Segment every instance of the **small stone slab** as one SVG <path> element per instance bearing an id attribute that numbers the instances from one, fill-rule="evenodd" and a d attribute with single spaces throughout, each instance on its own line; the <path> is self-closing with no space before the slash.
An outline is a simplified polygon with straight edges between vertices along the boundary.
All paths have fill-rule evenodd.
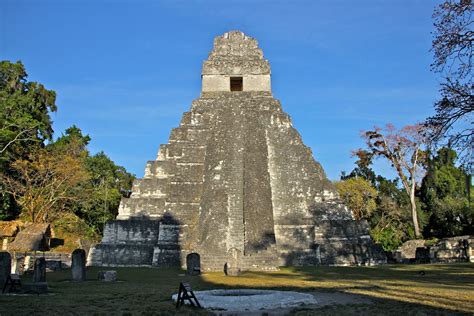
<path id="1" fill-rule="evenodd" d="M 114 270 L 110 270 L 108 271 L 99 271 L 98 274 L 98 279 L 102 281 L 108 282 L 112 282 L 116 281 L 117 277 L 117 272 Z"/>
<path id="2" fill-rule="evenodd" d="M 307 304 L 314 305 L 319 303 L 312 294 L 289 291 L 261 290 L 257 289 L 240 289 L 224 290 L 219 290 L 198 291 L 193 292 L 203 308 L 214 310 L 222 310 L 234 312 L 260 312 L 263 310 L 267 310 L 283 308 L 292 308 Z M 179 293 L 172 296 L 173 301 L 178 301 Z"/>
<path id="3" fill-rule="evenodd" d="M 38 283 L 46 282 L 46 262 L 45 258 L 39 258 L 35 260 L 34 271 L 33 278 L 33 282 Z"/>
<path id="4" fill-rule="evenodd" d="M 230 276 L 239 276 L 241 273 L 241 268 L 240 270 L 242 252 L 239 250 L 235 248 L 231 248 L 228 252 L 228 260 L 225 264 L 224 267 L 224 271 L 225 275 Z"/>
<path id="5" fill-rule="evenodd" d="M 11 273 L 11 257 L 10 253 L 6 252 L 0 252 L 0 286 L 4 287 L 3 286 L 7 280 Z"/>
<path id="6" fill-rule="evenodd" d="M 193 276 L 198 275 L 201 273 L 200 260 L 200 255 L 196 253 L 191 253 L 186 256 L 186 258 L 187 274 Z"/>
<path id="7" fill-rule="evenodd" d="M 72 276 L 72 280 L 78 282 L 85 281 L 86 277 L 86 255 L 84 250 L 82 249 L 77 249 L 73 251 L 72 256 L 72 262 L 71 266 Z"/>

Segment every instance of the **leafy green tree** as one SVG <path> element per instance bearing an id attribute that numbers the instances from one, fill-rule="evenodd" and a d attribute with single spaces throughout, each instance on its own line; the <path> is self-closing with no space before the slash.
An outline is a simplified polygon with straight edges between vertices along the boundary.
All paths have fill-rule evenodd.
<path id="1" fill-rule="evenodd" d="M 359 220 L 363 218 L 368 218 L 376 208 L 376 203 L 377 191 L 368 181 L 360 177 L 355 177 L 335 183 L 339 193 L 345 205 L 353 212 L 355 219 Z"/>
<path id="2" fill-rule="evenodd" d="M 429 223 L 425 230 L 426 234 L 436 237 L 443 237 L 464 234 L 473 234 L 474 209 L 471 203 L 469 194 L 471 186 L 470 177 L 462 167 L 455 167 L 457 156 L 456 152 L 448 148 L 441 148 L 435 157 L 430 158 L 427 162 L 427 173 L 422 182 L 419 194 L 423 203 L 423 207 L 429 215 Z"/>
<path id="3" fill-rule="evenodd" d="M 2 162 L 8 161 L 9 159 L 24 157 L 32 143 L 41 144 L 46 140 L 51 140 L 53 134 L 52 123 L 50 117 L 50 112 L 55 112 L 57 108 L 55 103 L 56 95 L 54 91 L 48 90 L 40 83 L 27 81 L 27 74 L 22 63 L 18 62 L 14 64 L 8 61 L 0 61 L 0 150 Z"/>
<path id="4" fill-rule="evenodd" d="M 394 250 L 404 242 L 404 241 L 415 238 L 414 230 L 411 224 L 411 207 L 409 198 L 403 190 L 399 188 L 398 180 L 390 180 L 378 175 L 376 178 L 376 187 L 378 194 L 376 201 L 377 207 L 372 213 L 369 222 L 371 225 L 371 234 L 376 242 L 382 244 L 383 248 L 388 251 Z M 424 223 L 424 217 L 420 216 L 421 223 Z"/>
<path id="5" fill-rule="evenodd" d="M 90 157 L 87 147 L 91 139 L 88 135 L 83 135 L 81 129 L 74 125 L 67 129 L 64 134 L 48 146 L 65 150 L 73 150 L 72 154 L 83 158 L 84 169 L 88 172 L 89 180 L 80 184 L 80 190 L 87 193 L 81 200 L 69 206 L 81 218 L 97 233 L 101 232 L 106 221 L 116 217 L 122 195 L 126 194 L 131 188 L 134 176 L 127 172 L 125 168 L 118 166 L 102 151 Z"/>
<path id="6" fill-rule="evenodd" d="M 122 195 L 127 195 L 131 189 L 133 181 L 135 178 L 132 174 L 128 173 L 124 167 L 118 166 L 102 151 L 86 159 L 86 167 L 91 177 L 85 188 L 92 192 L 88 198 L 84 199 L 77 209 L 78 215 L 86 220 L 86 222 L 98 232 L 101 232 L 106 221 L 115 218 L 118 213 L 118 209 Z"/>
<path id="7" fill-rule="evenodd" d="M 355 162 L 356 166 L 348 175 L 342 174 L 341 179 L 346 181 L 349 179 L 360 178 L 365 180 L 376 190 L 375 207 L 366 217 L 370 224 L 371 230 L 371 235 L 375 242 L 380 243 L 386 251 L 393 251 L 405 241 L 414 238 L 414 232 L 410 217 L 410 201 L 408 195 L 400 187 L 397 180 L 390 180 L 376 174 L 371 167 L 373 155 L 366 151 L 360 150 L 354 153 L 359 159 Z M 422 225 L 425 221 L 424 216 L 420 216 Z M 423 213 L 418 212 L 419 215 Z"/>
<path id="8" fill-rule="evenodd" d="M 0 61 L 0 172 L 5 176 L 14 177 L 17 172 L 10 164 L 19 159 L 27 159 L 32 152 L 43 146 L 45 140 L 51 140 L 53 132 L 50 112 L 56 112 L 56 95 L 54 91 L 46 89 L 42 84 L 28 81 L 25 69 L 21 62 L 12 63 L 8 61 Z M 12 196 L 7 192 L 4 184 L 0 183 L 0 219 L 10 219 L 16 216 L 19 210 Z"/>
<path id="9" fill-rule="evenodd" d="M 87 147 L 91 139 L 89 135 L 83 135 L 81 129 L 76 126 L 77 125 L 73 125 L 66 129 L 64 134 L 58 138 L 55 142 L 52 143 L 48 146 L 61 147 L 68 148 L 76 150 L 76 155 L 83 155 L 88 156 L 88 152 Z M 74 143 L 74 147 L 70 145 Z"/>
<path id="10" fill-rule="evenodd" d="M 355 151 L 353 155 L 358 157 L 358 159 L 355 163 L 357 167 L 356 167 L 347 175 L 343 171 L 341 175 L 341 180 L 344 180 L 356 177 L 360 177 L 370 182 L 371 185 L 374 186 L 376 185 L 376 175 L 374 171 L 369 167 L 372 163 L 373 156 L 370 152 L 362 150 Z"/>

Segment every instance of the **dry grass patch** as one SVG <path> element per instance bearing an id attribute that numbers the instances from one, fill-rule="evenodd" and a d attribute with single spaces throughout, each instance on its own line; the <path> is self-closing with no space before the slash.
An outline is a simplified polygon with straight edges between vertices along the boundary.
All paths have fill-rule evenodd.
<path id="1" fill-rule="evenodd" d="M 372 267 L 294 267 L 284 268 L 276 272 L 248 272 L 239 277 L 225 277 L 222 272 L 207 273 L 197 277 L 188 277 L 179 269 L 130 268 L 117 268 L 119 282 L 106 283 L 95 280 L 100 268 L 90 268 L 87 272 L 87 281 L 82 283 L 70 283 L 70 270 L 47 273 L 47 279 L 51 292 L 48 296 L 0 296 L 0 315 L 22 315 L 41 314 L 50 315 L 67 314 L 88 315 L 92 314 L 105 315 L 128 315 L 175 314 L 176 310 L 170 296 L 176 292 L 180 281 L 189 281 L 195 290 L 203 290 L 221 288 L 254 288 L 284 290 L 293 290 L 305 292 L 321 292 L 348 293 L 373 300 L 375 304 L 332 305 L 316 309 L 301 308 L 291 312 L 300 315 L 325 314 L 329 315 L 348 314 L 442 314 L 471 313 L 474 309 L 474 264 L 453 264 L 449 265 L 392 265 Z M 206 314 L 207 311 L 183 308 L 178 313 L 191 315 Z M 426 275 L 421 275 L 419 271 L 424 271 Z"/>

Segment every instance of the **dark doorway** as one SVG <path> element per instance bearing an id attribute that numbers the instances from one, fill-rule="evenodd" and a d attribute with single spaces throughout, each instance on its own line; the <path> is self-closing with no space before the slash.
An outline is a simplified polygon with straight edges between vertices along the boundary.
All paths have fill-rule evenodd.
<path id="1" fill-rule="evenodd" d="M 233 91 L 243 91 L 243 78 L 241 77 L 231 77 L 230 80 L 230 90 Z"/>

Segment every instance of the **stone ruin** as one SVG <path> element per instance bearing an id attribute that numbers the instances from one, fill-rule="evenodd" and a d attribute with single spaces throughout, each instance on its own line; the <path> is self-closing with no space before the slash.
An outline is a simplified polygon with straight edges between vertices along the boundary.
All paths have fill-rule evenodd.
<path id="1" fill-rule="evenodd" d="M 313 159 L 311 149 L 304 145 L 300 135 L 292 125 L 289 115 L 284 112 L 279 101 L 272 96 L 270 66 L 256 40 L 238 31 L 231 31 L 215 38 L 214 47 L 202 67 L 202 90 L 200 98 L 193 101 L 190 110 L 184 113 L 179 127 L 172 129 L 168 143 L 160 146 L 157 158 L 147 163 L 144 178 L 135 181 L 130 198 L 122 198 L 117 219 L 106 224 L 102 242 L 91 249 L 88 259 L 88 265 L 105 266 L 185 266 L 186 256 L 192 253 L 199 253 L 201 271 L 222 270 L 225 264 L 236 270 L 272 270 L 284 265 L 361 264 L 375 263 L 385 259 L 379 248 L 374 246 L 369 235 L 369 227 L 366 222 L 354 220 L 350 211 L 340 203 L 334 186 L 327 178 L 321 165 Z"/>
<path id="2" fill-rule="evenodd" d="M 433 244 L 426 240 L 410 240 L 406 242 L 393 252 L 391 260 L 397 263 L 441 263 L 464 262 L 474 262 L 474 236 L 466 235 L 444 238 L 439 240 Z"/>

